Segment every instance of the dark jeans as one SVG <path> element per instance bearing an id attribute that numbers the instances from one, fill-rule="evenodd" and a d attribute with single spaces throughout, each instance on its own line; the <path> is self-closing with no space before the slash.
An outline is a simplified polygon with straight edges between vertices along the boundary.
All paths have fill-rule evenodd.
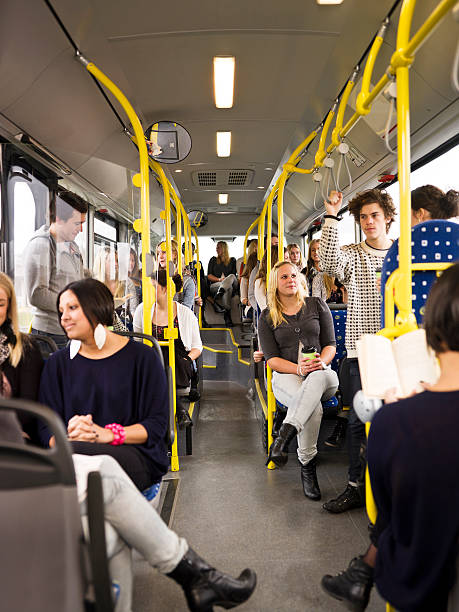
<path id="1" fill-rule="evenodd" d="M 109 444 L 105 444 L 77 441 L 71 443 L 73 453 L 87 455 L 108 455 L 113 457 L 125 471 L 139 490 L 142 491 L 148 488 L 154 484 L 161 481 L 164 471 L 154 466 L 153 462 L 148 460 L 139 449 L 132 445 L 126 445 L 116 446 Z"/>
<path id="2" fill-rule="evenodd" d="M 349 395 L 351 399 L 351 403 L 348 421 L 348 432 L 347 436 L 348 442 L 349 468 L 349 481 L 356 483 L 363 479 L 363 472 L 360 451 L 362 445 L 365 441 L 365 427 L 355 413 L 352 403 L 353 398 L 357 391 L 361 389 L 361 382 L 358 362 L 357 358 L 350 358 L 348 361 L 349 382 L 348 380 Z"/>
<path id="3" fill-rule="evenodd" d="M 51 339 L 56 343 L 58 349 L 65 348 L 68 342 L 68 338 L 65 334 L 59 335 L 61 334 L 53 334 L 38 330 L 32 328 L 31 333 L 36 336 L 37 334 L 49 337 Z M 46 349 L 49 350 L 49 348 L 46 344 Z"/>

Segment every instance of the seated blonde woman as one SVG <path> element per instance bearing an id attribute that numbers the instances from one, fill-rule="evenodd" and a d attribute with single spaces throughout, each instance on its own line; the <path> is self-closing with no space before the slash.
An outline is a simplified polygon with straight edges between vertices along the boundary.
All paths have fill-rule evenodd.
<path id="1" fill-rule="evenodd" d="M 210 293 L 216 305 L 223 310 L 226 326 L 232 327 L 231 313 L 231 298 L 238 290 L 238 282 L 236 276 L 236 261 L 234 257 L 229 258 L 228 245 L 225 241 L 219 241 L 216 246 L 216 250 L 217 256 L 210 259 L 208 266 L 208 272 L 207 277 L 209 284 Z"/>

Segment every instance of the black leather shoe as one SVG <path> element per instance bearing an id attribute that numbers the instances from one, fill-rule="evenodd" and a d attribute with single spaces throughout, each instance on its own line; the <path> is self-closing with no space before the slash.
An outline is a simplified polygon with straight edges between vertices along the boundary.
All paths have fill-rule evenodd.
<path id="1" fill-rule="evenodd" d="M 188 398 L 190 402 L 195 402 L 199 400 L 201 396 L 197 388 L 192 387 L 188 395 Z"/>
<path id="2" fill-rule="evenodd" d="M 339 447 L 343 440 L 346 432 L 347 424 L 347 419 L 342 417 L 337 417 L 336 423 L 333 431 L 331 435 L 326 439 L 325 438 L 324 444 L 330 447 L 336 448 Z"/>
<path id="3" fill-rule="evenodd" d="M 250 569 L 245 569 L 238 578 L 231 577 L 210 566 L 190 548 L 174 570 L 167 575 L 183 587 L 190 612 L 213 612 L 213 606 L 220 606 L 226 609 L 233 608 L 246 601 L 252 594 L 256 586 L 256 573 Z"/>
<path id="4" fill-rule="evenodd" d="M 323 508 L 329 512 L 338 514 L 352 509 L 364 507 L 363 498 L 358 487 L 355 487 L 348 484 L 344 492 L 337 497 L 323 504 Z"/>
<path id="5" fill-rule="evenodd" d="M 269 450 L 269 455 L 266 464 L 267 466 L 271 460 L 277 467 L 281 467 L 285 466 L 288 460 L 288 448 L 290 443 L 297 434 L 298 433 L 295 427 L 290 424 L 283 423 L 280 429 L 277 437 L 273 442 Z"/>
<path id="6" fill-rule="evenodd" d="M 307 498 L 317 501 L 321 499 L 321 494 L 317 478 L 316 470 L 317 460 L 315 456 L 314 458 L 305 465 L 301 465 L 301 477 L 304 494 Z"/>
<path id="7" fill-rule="evenodd" d="M 373 568 L 363 561 L 362 557 L 356 557 L 350 563 L 347 569 L 343 572 L 335 576 L 327 575 L 323 576 L 321 583 L 323 590 L 329 595 L 337 600 L 345 602 L 347 609 L 356 612 L 360 612 L 365 610 L 368 604 L 371 590 L 373 583 Z"/>

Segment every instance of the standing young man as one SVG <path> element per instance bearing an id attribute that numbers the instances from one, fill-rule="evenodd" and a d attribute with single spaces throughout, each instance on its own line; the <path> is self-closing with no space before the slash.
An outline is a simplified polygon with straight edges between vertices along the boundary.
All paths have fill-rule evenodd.
<path id="1" fill-rule="evenodd" d="M 50 226 L 44 225 L 35 232 L 26 247 L 24 257 L 25 284 L 28 302 L 34 307 L 34 316 L 32 322 L 32 333 L 46 335 L 53 339 L 59 348 L 65 347 L 67 340 L 59 321 L 56 308 L 57 295 L 69 283 L 83 278 L 83 260 L 74 238 L 81 232 L 87 211 L 87 205 L 78 195 L 68 191 L 60 191 L 55 198 L 55 206 L 51 206 L 50 219 Z"/>
<path id="2" fill-rule="evenodd" d="M 364 333 L 375 333 L 380 330 L 381 295 L 377 281 L 377 274 L 381 269 L 384 258 L 392 243 L 387 234 L 396 214 L 395 207 L 391 198 L 388 194 L 377 189 L 371 189 L 358 194 L 349 203 L 349 211 L 365 235 L 365 240 L 358 244 L 350 244 L 340 248 L 338 226 L 340 219 L 338 215 L 342 205 L 343 198 L 341 193 L 332 190 L 328 202 L 324 202 L 326 213 L 320 241 L 320 259 L 321 269 L 326 273 L 339 279 L 348 290 L 348 300 L 346 330 L 346 345 L 348 362 L 350 398 L 361 388 L 361 383 L 356 350 L 356 342 Z M 332 513 L 339 513 L 355 508 L 363 506 L 363 496 L 359 486 L 362 479 L 362 467 L 360 459 L 360 448 L 365 439 L 365 428 L 356 415 L 352 405 L 349 414 L 348 437 L 349 467 L 349 481 L 345 490 L 336 498 L 324 504 L 323 508 Z"/>

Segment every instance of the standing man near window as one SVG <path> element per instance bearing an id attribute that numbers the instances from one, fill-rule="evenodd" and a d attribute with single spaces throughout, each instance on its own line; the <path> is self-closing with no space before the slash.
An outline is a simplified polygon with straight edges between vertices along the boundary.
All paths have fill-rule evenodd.
<path id="1" fill-rule="evenodd" d="M 385 256 L 393 241 L 387 235 L 396 213 L 394 204 L 389 194 L 377 189 L 371 189 L 356 195 L 349 203 L 349 211 L 362 230 L 365 240 L 358 244 L 350 244 L 340 248 L 338 231 L 339 213 L 344 198 L 341 193 L 332 190 L 328 202 L 324 202 L 326 213 L 319 246 L 320 267 L 325 273 L 338 278 L 348 291 L 348 300 L 345 343 L 347 352 L 349 379 L 349 395 L 352 399 L 361 386 L 360 373 L 357 359 L 356 342 L 363 333 L 374 334 L 380 330 L 381 294 L 377 279 Z M 349 414 L 348 437 L 349 469 L 349 480 L 346 489 L 335 499 L 329 501 L 322 506 L 331 513 L 339 513 L 355 508 L 363 506 L 363 496 L 361 484 L 363 475 L 360 453 L 361 447 L 365 442 L 365 429 L 351 405 Z"/>
<path id="2" fill-rule="evenodd" d="M 28 302 L 33 306 L 34 314 L 32 322 L 32 333 L 46 335 L 53 339 L 59 348 L 64 348 L 68 340 L 60 325 L 56 309 L 57 297 L 61 290 L 69 283 L 83 278 L 83 260 L 75 239 L 86 219 L 87 207 L 85 201 L 72 192 L 60 190 L 51 205 L 50 216 L 50 226 L 44 225 L 37 230 L 27 244 L 24 254 L 24 262 L 25 284 Z"/>

